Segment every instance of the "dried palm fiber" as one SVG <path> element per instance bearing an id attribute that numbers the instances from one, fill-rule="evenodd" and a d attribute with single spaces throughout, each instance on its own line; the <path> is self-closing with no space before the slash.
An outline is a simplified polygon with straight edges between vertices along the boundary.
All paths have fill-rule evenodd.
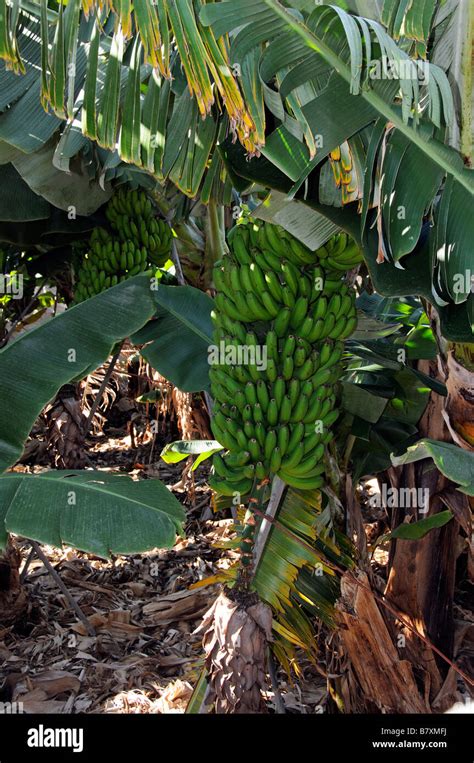
<path id="1" fill-rule="evenodd" d="M 0 624 L 5 627 L 9 627 L 18 621 L 24 614 L 28 603 L 25 590 L 20 581 L 19 568 L 21 560 L 21 555 L 10 539 L 4 553 L 0 555 Z"/>
<path id="2" fill-rule="evenodd" d="M 84 435 L 86 419 L 83 414 L 81 406 L 81 397 L 78 385 L 69 384 L 62 387 L 51 406 L 46 410 L 46 417 L 48 429 L 47 434 L 47 445 L 52 465 L 56 468 L 69 469 L 83 469 L 87 462 L 84 445 Z"/>
<path id="3" fill-rule="evenodd" d="M 257 595 L 239 591 L 224 590 L 204 616 L 203 621 L 197 632 L 202 633 L 210 688 L 208 701 L 213 704 L 216 712 L 224 714 L 265 713 L 266 709 L 261 692 L 266 688 L 266 672 L 265 668 L 267 643 L 272 640 L 272 613 L 270 607 L 259 600 Z"/>

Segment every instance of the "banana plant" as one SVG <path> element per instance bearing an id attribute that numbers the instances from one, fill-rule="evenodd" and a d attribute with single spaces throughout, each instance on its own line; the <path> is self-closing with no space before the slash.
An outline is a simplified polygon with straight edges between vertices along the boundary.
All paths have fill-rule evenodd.
<path id="1" fill-rule="evenodd" d="M 450 435 L 466 449 L 472 449 L 472 409 L 460 403 L 460 388 L 472 390 L 473 297 L 469 272 L 473 219 L 462 211 L 473 202 L 474 182 L 469 166 L 471 149 L 470 120 L 471 104 L 466 95 L 467 73 L 446 58 L 445 40 L 453 17 L 468 31 L 473 19 L 468 4 L 425 2 L 423 15 L 415 5 L 396 0 L 377 3 L 376 21 L 361 0 L 331 6 L 296 0 L 283 4 L 275 0 L 239 0 L 149 3 L 108 3 L 91 0 L 60 3 L 53 12 L 46 3 L 20 1 L 13 6 L 0 0 L 0 55 L 21 77 L 2 70 L 3 113 L 0 117 L 0 147 L 5 157 L 12 148 L 31 154 L 65 126 L 61 150 L 72 154 L 74 120 L 79 131 L 108 149 L 119 145 L 119 154 L 161 178 L 169 178 L 190 196 L 204 190 L 205 200 L 223 183 L 223 169 L 238 192 L 255 184 L 282 191 L 290 202 L 304 204 L 310 217 L 314 212 L 349 232 L 361 245 L 375 287 L 388 296 L 420 295 L 435 331 L 449 386 L 445 409 Z M 43 43 L 35 52 L 41 64 L 41 99 L 54 113 L 43 111 L 34 86 L 39 76 L 26 63 L 34 35 L 23 34 L 24 24 L 35 24 Z M 460 125 L 456 125 L 448 73 L 456 79 L 463 95 Z M 469 35 L 459 34 L 459 55 L 463 57 Z M 34 118 L 39 126 L 33 136 L 23 128 Z M 348 414 L 354 415 L 355 401 L 347 394 Z M 356 349 L 366 359 L 367 347 Z"/>

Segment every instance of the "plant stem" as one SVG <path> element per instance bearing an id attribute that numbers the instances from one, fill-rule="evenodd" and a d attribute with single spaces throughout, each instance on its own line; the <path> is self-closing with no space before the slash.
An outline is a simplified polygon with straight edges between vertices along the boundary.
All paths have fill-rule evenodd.
<path id="1" fill-rule="evenodd" d="M 268 670 L 270 677 L 274 695 L 276 714 L 286 714 L 286 710 L 278 685 L 278 681 L 275 662 L 272 651 L 269 647 L 267 651 L 267 656 Z"/>
<path id="2" fill-rule="evenodd" d="M 254 569 L 256 570 L 258 566 L 271 530 L 271 523 L 268 518 L 273 517 L 274 519 L 277 513 L 286 485 L 277 475 L 273 478 L 271 494 L 265 514 L 266 519 L 262 519 L 254 545 Z"/>
<path id="3" fill-rule="evenodd" d="M 119 348 L 112 358 L 98 392 L 94 400 L 85 426 L 85 430 L 84 434 L 87 435 L 90 431 L 94 416 L 102 400 L 105 390 L 114 370 L 121 353 L 124 342 L 122 342 Z"/>
<path id="4" fill-rule="evenodd" d="M 12 335 L 18 325 L 28 313 L 36 301 L 40 293 L 46 282 L 46 278 L 44 278 L 28 304 L 14 321 L 11 325 L 9 330 L 5 336 L 0 343 L 0 348 L 4 347 L 8 342 Z"/>
<path id="5" fill-rule="evenodd" d="M 212 272 L 214 264 L 217 260 L 221 259 L 226 250 L 225 235 L 224 212 L 224 207 L 211 200 L 209 203 L 206 224 L 205 264 L 204 279 L 206 286 L 210 286 L 212 282 Z"/>
<path id="6" fill-rule="evenodd" d="M 345 474 L 347 471 L 349 462 L 352 451 L 354 445 L 356 440 L 355 436 L 351 434 L 348 438 L 346 448 L 344 454 L 342 465 L 342 470 Z"/>
<path id="7" fill-rule="evenodd" d="M 185 278 L 183 272 L 175 240 L 173 237 L 172 244 L 171 259 L 172 259 L 176 269 L 176 276 L 178 283 L 182 286 L 186 284 Z"/>

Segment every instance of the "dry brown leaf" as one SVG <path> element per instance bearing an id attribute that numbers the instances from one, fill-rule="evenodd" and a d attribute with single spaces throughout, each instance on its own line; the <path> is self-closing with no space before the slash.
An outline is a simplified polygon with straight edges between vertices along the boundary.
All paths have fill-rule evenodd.
<path id="1" fill-rule="evenodd" d="M 95 629 L 98 633 L 103 632 L 107 632 L 115 638 L 134 638 L 142 631 L 142 627 L 130 624 L 131 614 L 130 610 L 116 610 L 104 614 L 96 613 L 87 618 L 89 622 Z M 78 622 L 71 625 L 71 630 L 83 636 L 87 635 L 86 628 L 82 622 Z"/>
<path id="2" fill-rule="evenodd" d="M 192 694 L 192 687 L 188 682 L 184 682 L 179 679 L 166 687 L 158 701 L 154 703 L 153 712 L 164 714 L 171 713 L 184 713 L 188 702 Z"/>
<path id="3" fill-rule="evenodd" d="M 336 606 L 340 613 L 341 624 L 346 627 L 341 628 L 341 637 L 364 695 L 383 711 L 395 713 L 426 713 L 430 711 L 425 699 L 421 696 L 414 677 L 412 664 L 407 660 L 400 659 L 389 632 L 370 587 L 367 575 L 360 570 L 357 577 L 363 586 L 358 586 L 350 575 L 343 576 L 341 587 L 342 596 Z"/>
<path id="4" fill-rule="evenodd" d="M 208 607 L 210 599 L 214 596 L 212 589 L 205 590 L 181 591 L 161 597 L 143 607 L 143 613 L 150 622 L 165 625 L 178 620 L 200 619 Z"/>
<path id="5" fill-rule="evenodd" d="M 44 693 L 46 698 L 51 698 L 68 691 L 78 692 L 81 683 L 77 676 L 64 671 L 54 670 L 51 670 L 35 675 L 22 676 L 23 680 L 17 682 L 15 686 L 14 699 L 22 701 L 22 693 L 29 693 L 35 690 L 39 690 Z"/>
<path id="6" fill-rule="evenodd" d="M 23 703 L 23 711 L 28 714 L 61 714 L 64 710 L 66 704 L 64 701 L 50 700 L 36 700 L 29 700 Z"/>
<path id="7" fill-rule="evenodd" d="M 137 582 L 129 582 L 125 584 L 125 587 L 129 589 L 137 596 L 141 596 L 145 593 L 147 588 L 146 584 Z"/>

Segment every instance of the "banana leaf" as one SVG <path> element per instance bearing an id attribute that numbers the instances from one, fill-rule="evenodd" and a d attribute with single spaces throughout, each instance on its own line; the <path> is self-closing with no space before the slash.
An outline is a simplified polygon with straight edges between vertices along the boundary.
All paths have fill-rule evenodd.
<path id="1" fill-rule="evenodd" d="M 43 543 L 59 547 L 63 544 L 71 545 L 83 551 L 107 558 L 112 554 L 141 553 L 156 547 L 161 548 L 174 546 L 177 534 L 182 533 L 185 514 L 183 507 L 160 480 L 134 481 L 127 476 L 98 471 L 75 471 L 59 470 L 33 475 L 12 473 L 0 476 L 0 547 L 5 548 L 8 533 L 12 532 Z"/>

